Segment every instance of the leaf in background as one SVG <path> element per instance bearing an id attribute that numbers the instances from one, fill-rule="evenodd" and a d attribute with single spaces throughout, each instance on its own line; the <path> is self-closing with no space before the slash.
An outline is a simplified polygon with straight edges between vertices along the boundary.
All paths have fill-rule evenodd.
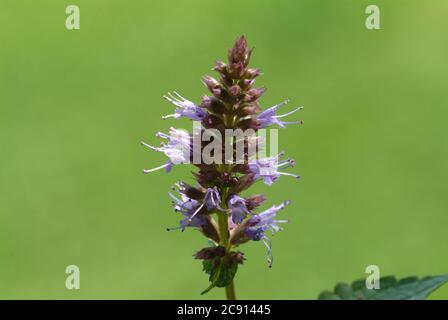
<path id="1" fill-rule="evenodd" d="M 394 276 L 387 276 L 380 279 L 380 289 L 367 289 L 365 285 L 365 280 L 358 280 L 349 285 L 345 283 L 338 283 L 334 289 L 334 292 L 328 291 L 323 291 L 319 296 L 318 300 L 422 300 L 429 296 L 434 291 L 448 281 L 448 273 L 447 275 L 435 276 L 430 276 L 419 279 L 416 277 L 408 277 L 397 281 Z"/>

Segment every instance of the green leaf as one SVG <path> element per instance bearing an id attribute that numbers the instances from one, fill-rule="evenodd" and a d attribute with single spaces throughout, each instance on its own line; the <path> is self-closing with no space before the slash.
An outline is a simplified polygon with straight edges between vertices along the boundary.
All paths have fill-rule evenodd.
<path id="1" fill-rule="evenodd" d="M 214 268 L 215 259 L 211 260 L 203 260 L 203 270 L 205 273 L 210 275 Z"/>
<path id="2" fill-rule="evenodd" d="M 323 291 L 318 298 L 320 300 L 422 300 L 429 296 L 434 291 L 440 287 L 448 281 L 448 275 L 434 276 L 430 276 L 419 279 L 416 277 L 410 277 L 404 278 L 398 281 L 394 276 L 387 276 L 380 279 L 380 289 L 367 289 L 363 279 L 355 281 L 350 285 L 343 283 L 337 284 L 333 292 L 329 291 Z"/>
<path id="3" fill-rule="evenodd" d="M 224 264 L 226 263 L 221 263 L 220 269 L 216 271 L 216 276 L 213 281 L 216 287 L 224 287 L 231 283 L 237 271 L 238 265 L 239 264 L 234 263 Z M 210 274 L 210 279 L 212 279 L 215 275 L 215 273 Z"/>
<path id="4" fill-rule="evenodd" d="M 209 287 L 200 294 L 206 293 L 215 287 L 225 287 L 230 284 L 234 277 L 237 271 L 238 267 L 238 263 L 233 261 L 228 257 L 226 256 L 222 258 L 216 258 L 207 260 L 203 260 L 203 268 L 204 272 L 210 275 L 209 280 L 211 283 Z"/>

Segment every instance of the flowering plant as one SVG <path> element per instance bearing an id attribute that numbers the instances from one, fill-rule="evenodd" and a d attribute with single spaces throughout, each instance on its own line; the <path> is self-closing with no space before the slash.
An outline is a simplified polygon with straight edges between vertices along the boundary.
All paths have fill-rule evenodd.
<path id="1" fill-rule="evenodd" d="M 176 183 L 174 189 L 178 194 L 169 193 L 175 210 L 184 216 L 177 227 L 168 230 L 192 228 L 198 229 L 210 240 L 211 246 L 201 249 L 194 255 L 196 259 L 203 260 L 204 271 L 208 274 L 211 284 L 203 293 L 215 287 L 226 287 L 227 299 L 235 299 L 235 291 L 233 281 L 238 265 L 244 263 L 244 253 L 233 250 L 248 241 L 259 241 L 266 246 L 269 266 L 273 263 L 272 247 L 267 231 L 274 233 L 282 229 L 280 225 L 288 221 L 276 219 L 277 214 L 291 202 L 287 201 L 256 214 L 256 209 L 266 200 L 264 195 L 258 194 L 244 197 L 240 194 L 259 180 L 270 186 L 282 175 L 297 177 L 299 176 L 282 171 L 295 163 L 292 159 L 281 160 L 283 153 L 268 157 L 259 158 L 257 153 L 263 148 L 262 143 L 257 143 L 255 149 L 250 147 L 261 140 L 256 135 L 245 135 L 240 140 L 237 136 L 226 143 L 227 150 L 222 143 L 222 136 L 230 130 L 250 131 L 254 133 L 271 125 L 283 126 L 300 121 L 288 122 L 281 120 L 301 109 L 297 108 L 285 114 L 276 114 L 286 101 L 262 111 L 258 100 L 266 89 L 254 87 L 255 80 L 260 74 L 260 69 L 248 68 L 252 50 L 247 47 L 246 38 L 243 36 L 238 38 L 233 48 L 228 51 L 228 63 L 218 61 L 213 69 L 219 73 L 219 80 L 206 75 L 202 80 L 212 95 L 202 97 L 202 102 L 198 105 L 188 100 L 176 92 L 167 94 L 164 98 L 176 106 L 175 113 L 163 117 L 163 119 L 185 117 L 201 123 L 200 135 L 204 135 L 204 130 L 214 130 L 213 144 L 218 142 L 218 147 L 214 148 L 213 155 L 220 160 L 223 154 L 231 154 L 232 158 L 225 161 L 204 161 L 204 152 L 211 143 L 204 144 L 199 141 L 199 146 L 195 146 L 195 136 L 179 129 L 171 128 L 169 134 L 157 133 L 156 136 L 166 140 L 160 147 L 152 146 L 144 142 L 141 143 L 152 150 L 163 153 L 169 158 L 166 163 L 153 169 L 143 170 L 146 174 L 163 168 L 168 172 L 177 164 L 193 162 L 200 170 L 194 174 L 198 185 L 193 186 L 183 182 Z M 240 141 L 244 151 L 234 160 Z"/>

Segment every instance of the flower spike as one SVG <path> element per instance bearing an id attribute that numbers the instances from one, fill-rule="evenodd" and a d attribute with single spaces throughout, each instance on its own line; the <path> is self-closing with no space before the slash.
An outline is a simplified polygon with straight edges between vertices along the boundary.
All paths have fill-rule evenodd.
<path id="1" fill-rule="evenodd" d="M 208 275 L 210 283 L 202 295 L 215 287 L 226 287 L 227 299 L 235 299 L 233 281 L 238 267 L 245 259 L 244 254 L 236 248 L 250 241 L 256 241 L 266 246 L 268 266 L 272 267 L 273 261 L 272 243 L 269 235 L 277 233 L 288 220 L 284 219 L 277 219 L 277 214 L 291 203 L 286 201 L 264 210 L 258 210 L 267 198 L 262 194 L 244 195 L 256 181 L 261 181 L 270 186 L 282 176 L 300 177 L 285 170 L 295 165 L 295 160 L 283 158 L 284 152 L 271 156 L 258 157 L 253 152 L 265 151 L 262 135 L 257 135 L 258 130 L 273 126 L 284 128 L 288 125 L 302 123 L 301 121 L 287 121 L 286 119 L 300 111 L 302 106 L 279 114 L 280 109 L 287 104 L 288 100 L 263 110 L 259 100 L 267 89 L 254 85 L 261 73 L 260 69 L 249 67 L 253 49 L 249 48 L 245 36 L 240 36 L 227 54 L 227 61 L 218 60 L 213 70 L 218 73 L 218 77 L 204 76 L 201 80 L 208 90 L 208 95 L 203 96 L 200 104 L 196 104 L 175 91 L 168 93 L 162 97 L 175 106 L 174 112 L 161 118 L 170 119 L 186 118 L 194 121 L 195 125 L 192 133 L 171 127 L 168 133 L 159 132 L 155 135 L 163 141 L 160 145 L 141 142 L 144 147 L 152 151 L 164 154 L 167 158 L 166 162 L 151 169 L 145 169 L 143 173 L 151 173 L 163 169 L 168 173 L 175 165 L 192 163 L 196 168 L 192 173 L 197 183 L 191 184 L 181 181 L 176 183 L 168 194 L 175 212 L 181 215 L 178 225 L 166 230 L 198 230 L 207 238 L 208 246 L 196 252 L 193 257 L 202 261 L 204 270 Z M 245 133 L 242 138 L 236 132 L 246 132 L 249 128 L 255 134 L 248 137 Z M 227 130 L 231 130 L 232 138 L 227 140 Z"/>

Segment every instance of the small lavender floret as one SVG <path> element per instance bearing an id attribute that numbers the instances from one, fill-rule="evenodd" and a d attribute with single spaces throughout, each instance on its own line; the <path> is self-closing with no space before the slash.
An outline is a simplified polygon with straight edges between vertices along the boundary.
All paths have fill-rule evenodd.
<path id="1" fill-rule="evenodd" d="M 181 200 L 176 197 L 170 192 L 169 194 L 173 201 L 175 207 L 175 211 L 180 212 L 184 215 L 185 219 L 180 222 L 180 228 L 170 228 L 173 229 L 180 229 L 184 230 L 186 226 L 191 227 L 199 227 L 203 226 L 205 222 L 207 222 L 209 216 L 200 213 L 206 208 L 206 213 L 210 213 L 212 210 L 216 209 L 221 211 L 225 211 L 220 205 L 221 199 L 218 191 L 216 187 L 214 188 L 208 188 L 205 193 L 204 197 L 202 201 L 195 200 L 188 197 L 183 193 L 181 191 L 180 193 L 182 200 Z M 205 220 L 205 216 L 207 219 Z"/>
<path id="2" fill-rule="evenodd" d="M 257 119 L 259 123 L 259 128 L 265 128 L 271 125 L 277 125 L 282 128 L 284 128 L 286 124 L 299 124 L 303 122 L 298 121 L 286 122 L 279 119 L 290 115 L 299 111 L 304 107 L 299 107 L 287 113 L 279 115 L 276 114 L 279 108 L 289 102 L 289 100 L 286 100 L 274 106 L 269 108 L 262 112 L 258 115 Z"/>
<path id="3" fill-rule="evenodd" d="M 236 224 L 240 224 L 249 212 L 246 205 L 246 200 L 243 198 L 237 195 L 233 195 L 231 196 L 230 196 L 227 202 L 230 212 L 232 220 L 232 222 Z"/>
<path id="4" fill-rule="evenodd" d="M 160 147 L 152 146 L 142 141 L 141 144 L 155 151 L 164 153 L 169 159 L 165 164 L 155 168 L 151 169 L 145 169 L 143 173 L 149 173 L 160 169 L 165 168 L 166 172 L 170 172 L 171 168 L 176 164 L 187 163 L 189 162 L 192 148 L 190 135 L 187 132 L 170 127 L 169 135 L 161 132 L 157 132 L 156 136 L 167 140 L 167 143 L 162 143 Z"/>
<path id="5" fill-rule="evenodd" d="M 248 226 L 245 231 L 246 235 L 252 240 L 260 240 L 266 236 L 264 232 L 268 230 L 274 233 L 280 231 L 282 228 L 277 224 L 289 222 L 286 220 L 275 220 L 277 213 L 290 203 L 290 201 L 286 201 L 277 206 L 275 205 L 268 209 L 258 214 L 255 214 L 250 217 L 247 222 Z"/>
<path id="6" fill-rule="evenodd" d="M 167 115 L 161 118 L 166 119 L 171 117 L 176 118 L 185 117 L 195 121 L 201 121 L 207 116 L 207 112 L 205 111 L 197 105 L 183 97 L 178 93 L 174 91 L 173 94 L 168 92 L 168 95 L 163 97 L 167 100 L 178 107 L 176 109 L 174 114 Z"/>
<path id="7" fill-rule="evenodd" d="M 180 212 L 184 217 L 184 219 L 180 221 L 179 226 L 174 228 L 169 228 L 169 230 L 181 229 L 183 231 L 187 227 L 193 227 L 200 228 L 207 223 L 206 216 L 202 215 L 203 214 L 198 214 L 201 210 L 203 206 L 199 201 L 191 199 L 181 193 L 181 199 L 178 198 L 171 193 L 168 193 L 173 200 L 173 204 L 176 212 Z"/>
<path id="8" fill-rule="evenodd" d="M 218 190 L 215 186 L 214 188 L 208 188 L 205 194 L 203 202 L 206 206 L 209 211 L 214 210 L 212 209 L 217 209 L 221 211 L 226 211 L 220 206 L 221 200 L 221 198 Z"/>
<path id="9" fill-rule="evenodd" d="M 301 177 L 300 176 L 290 173 L 279 171 L 288 167 L 292 167 L 296 164 L 293 159 L 280 160 L 280 157 L 284 154 L 280 152 L 277 156 L 258 159 L 249 161 L 248 167 L 249 165 L 249 171 L 255 174 L 255 178 L 262 178 L 264 181 L 264 183 L 270 186 L 282 175 L 291 176 L 297 178 Z"/>

